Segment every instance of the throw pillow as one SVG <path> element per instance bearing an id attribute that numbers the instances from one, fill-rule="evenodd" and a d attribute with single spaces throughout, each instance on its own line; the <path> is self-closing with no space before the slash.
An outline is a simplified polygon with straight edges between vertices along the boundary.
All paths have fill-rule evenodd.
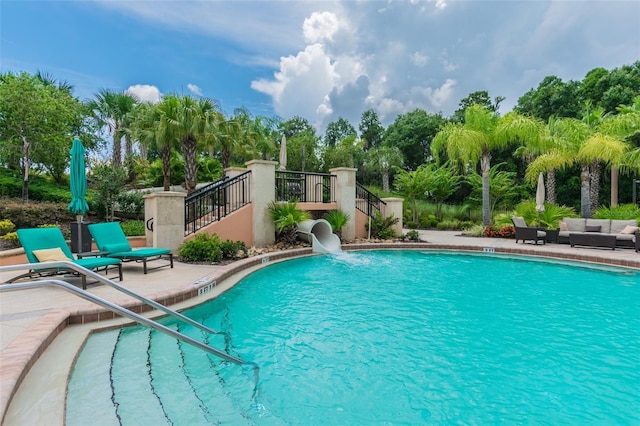
<path id="1" fill-rule="evenodd" d="M 559 224 L 559 231 L 568 231 L 568 228 L 566 223 L 562 221 L 560 221 Z"/>
<path id="2" fill-rule="evenodd" d="M 63 252 L 61 248 L 57 248 L 36 250 L 33 251 L 34 256 L 38 259 L 39 262 L 60 261 L 65 261 L 72 260 Z"/>
<path id="3" fill-rule="evenodd" d="M 633 234 L 637 232 L 640 228 L 636 226 L 631 226 L 627 225 L 620 233 L 621 234 Z"/>
<path id="4" fill-rule="evenodd" d="M 587 232 L 600 232 L 601 230 L 601 226 L 591 225 L 586 225 L 585 230 Z"/>

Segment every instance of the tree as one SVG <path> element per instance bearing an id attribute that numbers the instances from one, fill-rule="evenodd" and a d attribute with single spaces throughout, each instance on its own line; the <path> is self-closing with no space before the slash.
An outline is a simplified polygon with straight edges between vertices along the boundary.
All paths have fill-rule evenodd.
<path id="1" fill-rule="evenodd" d="M 389 181 L 389 171 L 393 168 L 400 167 L 405 163 L 401 151 L 396 147 L 390 147 L 384 146 L 377 148 L 371 149 L 367 152 L 365 164 L 366 168 L 380 172 L 382 175 L 382 187 L 384 192 L 389 192 L 390 188 Z"/>
<path id="2" fill-rule="evenodd" d="M 281 133 L 286 136 L 287 140 L 292 137 L 298 134 L 307 133 L 312 133 L 315 137 L 315 130 L 313 126 L 308 122 L 308 120 L 299 116 L 296 116 L 291 119 L 280 123 Z"/>
<path id="3" fill-rule="evenodd" d="M 29 199 L 28 189 L 29 175 L 33 166 L 46 168 L 57 181 L 61 181 L 69 161 L 69 151 L 74 134 L 82 136 L 82 108 L 80 102 L 72 96 L 68 87 L 63 85 L 61 87 L 49 81 L 44 81 L 40 77 L 23 72 L 18 74 L 8 73 L 0 75 L 0 158 L 9 168 L 20 171 L 23 178 L 22 191 L 23 202 L 27 203 Z"/>
<path id="4" fill-rule="evenodd" d="M 196 190 L 198 171 L 198 157 L 199 147 L 204 147 L 204 142 L 208 135 L 213 132 L 217 124 L 220 113 L 219 108 L 216 102 L 207 98 L 198 98 L 197 100 L 189 96 L 184 96 L 178 99 L 178 109 L 177 120 L 172 124 L 176 127 L 175 133 L 179 135 L 185 170 L 185 180 L 184 185 L 188 193 Z"/>
<path id="5" fill-rule="evenodd" d="M 326 172 L 332 168 L 339 167 L 359 168 L 362 162 L 363 153 L 364 153 L 361 140 L 357 140 L 355 135 L 346 137 L 342 140 L 334 147 L 326 147 L 324 148 L 322 157 L 323 169 Z"/>
<path id="6" fill-rule="evenodd" d="M 429 172 L 426 165 L 421 165 L 414 171 L 409 172 L 405 170 L 399 170 L 394 180 L 394 186 L 409 203 L 411 207 L 413 222 L 418 222 L 418 217 L 417 200 L 423 197 L 427 188 L 427 175 Z"/>
<path id="7" fill-rule="evenodd" d="M 577 163 L 580 167 L 581 217 L 591 217 L 591 205 L 590 188 L 591 184 L 590 167 L 593 161 L 603 161 L 609 164 L 622 163 L 625 155 L 629 150 L 628 144 L 619 138 L 594 130 L 586 121 L 568 118 L 557 120 L 556 126 L 558 146 L 546 153 L 541 155 L 528 166 L 525 178 L 532 183 L 536 181 L 539 173 L 552 169 L 565 168 Z"/>
<path id="8" fill-rule="evenodd" d="M 436 205 L 436 216 L 440 221 L 442 218 L 442 207 L 445 201 L 451 197 L 456 192 L 460 185 L 460 178 L 453 168 L 446 165 L 438 168 L 434 162 L 426 166 L 425 193 L 427 199 L 432 199 Z"/>
<path id="9" fill-rule="evenodd" d="M 377 147 L 382 143 L 384 132 L 385 131 L 376 113 L 373 109 L 363 111 L 359 127 L 361 138 L 364 142 L 364 150 Z"/>
<path id="10" fill-rule="evenodd" d="M 94 119 L 100 128 L 106 128 L 113 138 L 112 153 L 112 163 L 114 167 L 121 167 L 122 163 L 122 138 L 125 134 L 123 123 L 132 112 L 137 101 L 135 97 L 126 93 L 122 93 L 107 89 L 102 89 L 87 105 Z"/>
<path id="11" fill-rule="evenodd" d="M 519 189 L 515 181 L 516 173 L 499 169 L 505 163 L 501 163 L 492 167 L 489 173 L 490 191 L 490 204 L 492 212 L 496 207 L 505 207 L 512 204 L 512 202 L 519 194 Z M 468 176 L 467 181 L 472 185 L 472 191 L 470 197 L 473 200 L 480 200 L 482 196 L 482 178 L 476 172 Z"/>
<path id="12" fill-rule="evenodd" d="M 430 114 L 420 108 L 403 115 L 399 115 L 394 122 L 387 129 L 384 135 L 383 146 L 396 147 L 403 153 L 405 168 L 414 170 L 420 165 L 428 162 L 431 157 L 431 148 L 432 140 L 446 121 L 441 114 Z"/>
<path id="13" fill-rule="evenodd" d="M 580 99 L 578 94 L 579 87 L 579 83 L 574 81 L 564 82 L 558 76 L 546 76 L 536 89 L 532 89 L 519 98 L 514 110 L 519 113 L 533 116 L 546 121 L 552 116 L 559 117 L 569 117 L 576 118 L 580 115 L 581 105 Z"/>
<path id="14" fill-rule="evenodd" d="M 506 99 L 502 96 L 499 96 L 492 100 L 487 91 L 476 91 L 461 100 L 459 104 L 459 108 L 455 111 L 452 117 L 452 121 L 459 122 L 463 122 L 466 109 L 472 105 L 480 105 L 493 112 L 498 113 L 500 104 Z"/>
<path id="15" fill-rule="evenodd" d="M 473 105 L 466 109 L 464 124 L 458 123 L 448 123 L 435 137 L 432 144 L 432 151 L 437 161 L 444 151 L 452 162 L 458 162 L 468 172 L 467 167 L 474 167 L 480 162 L 482 181 L 482 191 L 483 225 L 488 226 L 491 222 L 490 183 L 489 176 L 491 168 L 491 152 L 495 150 L 517 142 L 522 143 L 539 137 L 535 126 L 524 117 L 515 113 L 510 113 L 501 120 L 497 114 L 480 105 Z"/>
<path id="16" fill-rule="evenodd" d="M 330 122 L 327 126 L 325 133 L 324 140 L 324 144 L 329 147 L 335 147 L 335 145 L 344 139 L 350 136 L 357 136 L 356 129 L 345 119 L 339 116 L 338 120 Z"/>

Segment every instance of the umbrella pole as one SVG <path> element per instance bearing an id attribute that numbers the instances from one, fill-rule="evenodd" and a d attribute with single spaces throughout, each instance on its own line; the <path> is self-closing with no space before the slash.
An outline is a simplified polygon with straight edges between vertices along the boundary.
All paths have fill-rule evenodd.
<path id="1" fill-rule="evenodd" d="M 82 226 L 81 226 L 83 219 L 83 215 L 77 215 L 76 218 L 77 223 L 78 241 L 77 251 L 78 253 L 82 252 Z"/>

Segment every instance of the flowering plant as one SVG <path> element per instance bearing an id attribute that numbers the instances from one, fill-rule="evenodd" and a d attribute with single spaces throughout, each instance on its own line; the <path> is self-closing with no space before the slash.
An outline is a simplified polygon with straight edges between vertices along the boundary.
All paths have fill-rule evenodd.
<path id="1" fill-rule="evenodd" d="M 494 238 L 515 238 L 515 229 L 513 225 L 507 225 L 499 227 L 495 225 L 491 225 L 484 228 L 484 236 Z"/>

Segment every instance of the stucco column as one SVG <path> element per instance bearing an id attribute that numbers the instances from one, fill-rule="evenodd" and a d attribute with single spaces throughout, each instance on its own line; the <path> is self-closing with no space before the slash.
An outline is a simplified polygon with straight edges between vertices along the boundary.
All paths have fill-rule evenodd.
<path id="1" fill-rule="evenodd" d="M 398 223 L 392 227 L 398 236 L 402 236 L 403 222 L 403 198 L 381 198 L 387 205 L 383 205 L 384 211 L 382 212 L 385 218 L 392 216 L 399 219 Z"/>
<path id="2" fill-rule="evenodd" d="M 341 167 L 330 169 L 330 173 L 336 176 L 336 201 L 338 209 L 349 215 L 349 219 L 347 223 L 341 230 L 342 236 L 345 241 L 351 241 L 355 239 L 356 234 L 355 230 L 356 188 L 356 173 L 357 169 Z"/>
<path id="3" fill-rule="evenodd" d="M 227 167 L 229 168 L 225 168 L 223 172 L 225 177 L 232 178 L 237 176 L 247 171 L 248 170 L 247 168 L 239 167 Z"/>
<path id="4" fill-rule="evenodd" d="M 146 245 L 150 247 L 156 247 L 169 248 L 175 254 L 184 240 L 185 228 L 185 201 L 186 193 L 182 192 L 167 192 L 163 191 L 148 194 L 143 197 L 145 201 L 145 209 Z"/>
<path id="5" fill-rule="evenodd" d="M 269 215 L 268 206 L 275 198 L 275 168 L 277 163 L 273 161 L 257 160 L 246 162 L 247 167 L 251 172 L 251 189 L 250 193 L 253 212 L 253 236 L 255 247 L 263 247 L 275 243 L 275 226 Z"/>

